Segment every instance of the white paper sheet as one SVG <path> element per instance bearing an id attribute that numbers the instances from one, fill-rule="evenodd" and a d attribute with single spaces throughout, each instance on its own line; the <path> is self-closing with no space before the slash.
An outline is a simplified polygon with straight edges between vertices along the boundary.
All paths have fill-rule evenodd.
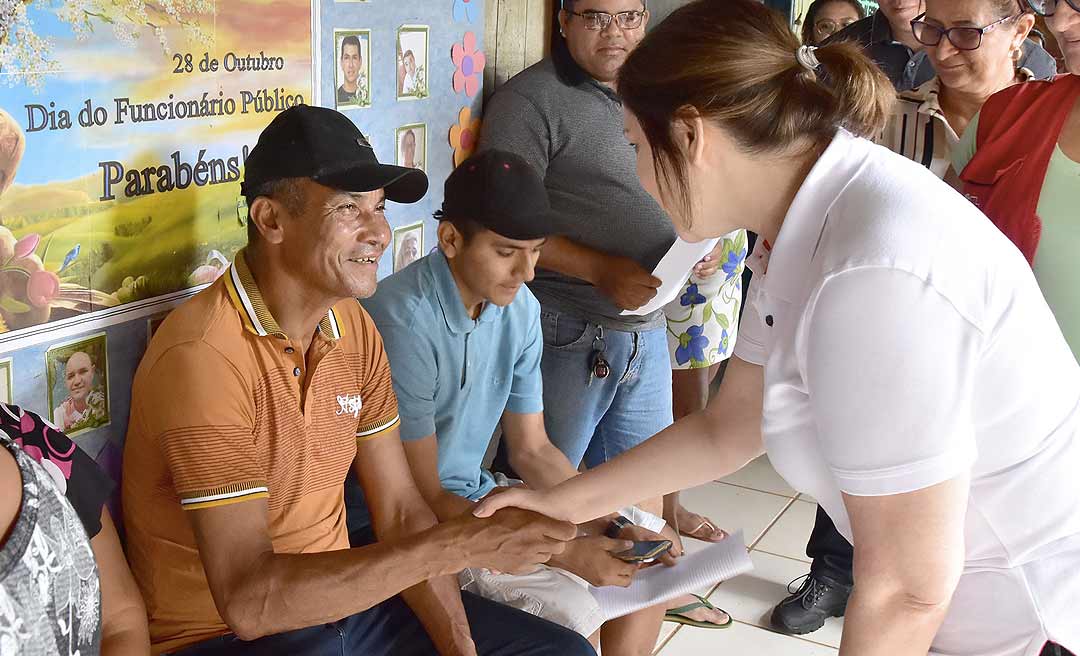
<path id="1" fill-rule="evenodd" d="M 649 303 L 635 310 L 624 310 L 621 315 L 645 315 L 663 307 L 678 295 L 695 265 L 716 246 L 720 239 L 713 239 L 695 243 L 690 243 L 678 238 L 651 274 L 662 281 L 656 295 Z"/>
<path id="2" fill-rule="evenodd" d="M 710 587 L 717 583 L 751 571 L 753 567 L 741 530 L 718 543 L 712 544 L 701 550 L 679 558 L 675 567 L 657 565 L 638 572 L 629 588 L 615 586 L 597 587 L 590 586 L 589 590 L 598 601 L 605 621 L 623 616 L 673 598 Z"/>

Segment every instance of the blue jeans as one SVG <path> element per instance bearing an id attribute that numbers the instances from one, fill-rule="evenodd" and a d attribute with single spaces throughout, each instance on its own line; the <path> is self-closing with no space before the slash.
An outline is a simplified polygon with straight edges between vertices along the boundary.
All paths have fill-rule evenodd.
<path id="1" fill-rule="evenodd" d="M 175 653 L 174 656 L 428 656 L 438 653 L 416 617 L 398 595 L 374 607 L 336 622 L 264 637 L 251 641 L 243 641 L 230 634 L 209 640 Z M 595 656 L 595 652 L 584 638 L 569 630 L 526 613 L 462 591 L 462 598 L 478 654 L 485 656 Z"/>
<path id="2" fill-rule="evenodd" d="M 672 424 L 672 381 L 670 359 L 664 327 L 640 332 L 626 332 L 603 329 L 602 335 L 606 345 L 604 356 L 612 371 L 606 379 L 590 378 L 595 338 L 601 334 L 601 328 L 570 314 L 545 311 L 541 315 L 544 349 L 541 367 L 544 387 L 545 424 L 549 438 L 576 467 L 584 460 L 587 467 L 595 467 L 634 447 Z"/>

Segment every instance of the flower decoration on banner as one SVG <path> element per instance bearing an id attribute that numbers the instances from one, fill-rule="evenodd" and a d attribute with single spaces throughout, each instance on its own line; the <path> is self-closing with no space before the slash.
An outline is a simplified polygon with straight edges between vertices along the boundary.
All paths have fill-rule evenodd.
<path id="1" fill-rule="evenodd" d="M 42 242 L 40 234 L 31 233 L 17 239 L 9 228 L 0 226 L 0 333 L 48 322 L 53 310 L 59 308 L 83 312 L 118 305 L 116 297 L 78 285 L 68 270 L 77 264 L 82 245 L 76 244 L 67 253 L 57 271 L 48 270 L 44 263 L 49 247 L 46 243 L 42 257 L 35 254 Z"/>
<path id="2" fill-rule="evenodd" d="M 470 107 L 463 107 L 459 112 L 457 124 L 451 127 L 449 138 L 450 144 L 453 149 L 453 157 L 455 167 L 459 165 L 473 153 L 476 147 L 479 136 L 481 122 L 479 118 L 473 118 Z"/>
<path id="3" fill-rule="evenodd" d="M 464 22 L 473 23 L 478 15 L 483 9 L 483 0 L 454 0 L 453 9 L 453 20 L 459 22 Z"/>
<path id="4" fill-rule="evenodd" d="M 459 93 L 463 91 L 470 97 L 475 96 L 481 85 L 481 78 L 486 62 L 484 54 L 476 49 L 476 37 L 473 32 L 469 31 L 464 34 L 463 42 L 454 44 L 451 52 L 453 64 L 457 67 L 453 77 L 453 85 L 454 91 Z"/>

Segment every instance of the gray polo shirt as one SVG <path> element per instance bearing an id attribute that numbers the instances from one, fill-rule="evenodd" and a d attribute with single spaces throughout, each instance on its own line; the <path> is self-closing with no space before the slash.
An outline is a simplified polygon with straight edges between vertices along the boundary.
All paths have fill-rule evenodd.
<path id="1" fill-rule="evenodd" d="M 516 153 L 532 164 L 544 177 L 559 233 L 576 242 L 608 254 L 629 257 L 650 273 L 676 239 L 668 215 L 641 186 L 636 173 L 635 153 L 624 135 L 621 102 L 612 90 L 591 79 L 567 55 L 557 51 L 554 59 L 547 58 L 510 79 L 486 104 L 479 148 L 498 148 Z M 613 330 L 638 331 L 666 325 L 662 310 L 643 316 L 621 316 L 619 308 L 597 288 L 582 280 L 539 268 L 530 288 L 544 309 L 573 315 Z"/>

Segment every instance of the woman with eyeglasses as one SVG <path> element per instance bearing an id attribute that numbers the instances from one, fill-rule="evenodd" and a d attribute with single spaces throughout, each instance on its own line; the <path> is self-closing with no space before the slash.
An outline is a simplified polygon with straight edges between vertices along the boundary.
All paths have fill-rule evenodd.
<path id="1" fill-rule="evenodd" d="M 801 33 L 803 44 L 817 46 L 834 34 L 866 16 L 864 8 L 858 0 L 814 0 L 808 8 L 803 19 Z"/>
<path id="2" fill-rule="evenodd" d="M 1022 11 L 1016 0 L 926 0 L 926 12 L 911 22 L 914 37 L 921 43 L 936 73 L 936 77 L 914 90 L 901 95 L 881 142 L 892 150 L 923 164 L 938 176 L 958 186 L 954 173 L 950 173 L 951 155 L 972 118 L 991 95 L 1014 84 L 1033 78 L 1035 73 L 1017 65 L 1026 39 L 1034 24 L 1034 16 Z"/>
<path id="3" fill-rule="evenodd" d="M 764 452 L 792 487 L 815 498 L 854 546 L 854 588 L 847 607 L 839 656 L 1036 656 L 1049 639 L 1077 651 L 1080 639 L 1080 372 L 1024 258 L 975 207 L 924 168 L 863 138 L 882 129 L 895 95 L 891 83 L 854 45 L 841 42 L 815 49 L 801 45 L 782 16 L 752 0 L 697 0 L 672 13 L 630 54 L 618 77 L 628 139 L 634 144 L 641 183 L 667 211 L 679 236 L 694 242 L 745 227 L 762 236 L 748 264 L 755 271 L 736 352 L 718 394 L 707 407 L 605 464 L 545 491 L 516 489 L 485 499 L 475 511 L 482 516 L 511 504 L 570 521 L 586 521 L 632 502 L 724 477 Z"/>
<path id="4" fill-rule="evenodd" d="M 1060 46 L 1069 72 L 1052 81 L 1019 86 L 993 96 L 974 120 L 954 154 L 954 166 L 960 173 L 964 191 L 1017 246 L 1029 262 L 1075 356 L 1080 357 L 1080 166 L 1080 0 L 1028 0 L 1029 7 L 1046 18 L 1046 24 Z"/>

